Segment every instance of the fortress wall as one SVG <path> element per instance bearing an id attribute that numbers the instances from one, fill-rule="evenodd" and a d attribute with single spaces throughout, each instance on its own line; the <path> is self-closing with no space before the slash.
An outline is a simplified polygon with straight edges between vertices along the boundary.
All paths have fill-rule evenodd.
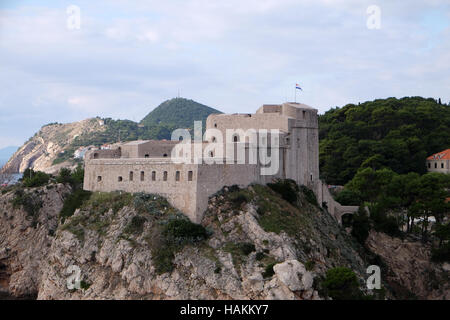
<path id="1" fill-rule="evenodd" d="M 359 207 L 357 206 L 344 206 L 339 203 L 335 201 L 328 188 L 327 184 L 326 184 L 319 179 L 316 184 L 316 194 L 319 205 L 326 203 L 327 210 L 341 225 L 342 221 L 342 216 L 345 214 L 352 214 L 358 211 Z"/>
<path id="2" fill-rule="evenodd" d="M 278 104 L 272 105 L 265 104 L 256 111 L 256 113 L 260 114 L 263 113 L 281 113 L 281 105 L 276 105 Z"/>
<path id="3" fill-rule="evenodd" d="M 277 113 L 256 113 L 258 114 L 253 114 L 219 115 L 215 114 L 211 115 L 207 118 L 206 125 L 206 129 L 217 129 L 221 131 L 225 138 L 226 129 L 242 129 L 245 131 L 249 129 L 277 129 L 285 131 L 288 131 L 288 124 L 287 117 L 281 116 Z"/>
<path id="4" fill-rule="evenodd" d="M 151 159 L 117 159 L 113 160 L 101 159 L 95 159 L 88 162 L 86 166 L 84 186 L 84 190 L 108 192 L 119 190 L 132 193 L 138 192 L 155 193 L 164 196 L 174 206 L 189 216 L 193 221 L 196 217 L 197 172 L 197 165 L 176 164 L 166 161 Z M 180 171 L 180 180 L 176 182 L 176 171 Z M 156 179 L 152 182 L 152 171 L 156 171 Z M 192 181 L 188 181 L 188 177 L 189 171 L 192 171 Z M 167 181 L 163 180 L 164 171 L 167 171 Z M 130 182 L 130 172 L 133 172 L 133 180 Z M 141 181 L 141 172 L 144 172 L 144 181 Z M 118 177 L 122 177 L 122 181 L 118 181 Z M 101 181 L 97 181 L 99 176 L 101 176 Z"/>
<path id="5" fill-rule="evenodd" d="M 200 222 L 203 214 L 207 207 L 209 197 L 226 186 L 238 185 L 244 187 L 252 183 L 260 183 L 261 179 L 259 175 L 259 168 L 257 165 L 241 164 L 214 164 L 210 165 L 204 164 L 199 166 L 198 172 L 197 191 L 197 209 L 198 215 L 195 222 Z"/>
<path id="6" fill-rule="evenodd" d="M 169 158 L 171 154 L 171 152 L 174 147 L 178 142 L 174 142 L 170 143 L 165 141 L 161 143 L 147 143 L 139 146 L 138 155 L 139 158 L 143 158 L 147 155 L 149 156 L 147 157 L 159 158 L 163 157 L 165 153 Z"/>
<path id="7" fill-rule="evenodd" d="M 107 159 L 118 158 L 120 158 L 121 154 L 121 151 L 117 149 L 112 149 L 114 150 L 90 150 L 86 152 L 85 158 L 88 159 L 92 159 L 95 157 Z"/>
<path id="8" fill-rule="evenodd" d="M 137 158 L 138 156 L 138 145 L 136 144 L 129 144 L 125 143 L 119 148 L 121 148 L 122 158 Z"/>

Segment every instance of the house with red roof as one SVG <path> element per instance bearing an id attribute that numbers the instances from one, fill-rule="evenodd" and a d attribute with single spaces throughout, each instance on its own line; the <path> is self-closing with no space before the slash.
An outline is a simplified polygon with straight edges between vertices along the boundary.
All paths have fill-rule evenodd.
<path id="1" fill-rule="evenodd" d="M 447 149 L 440 152 L 434 154 L 430 156 L 426 159 L 426 163 L 427 169 L 430 173 L 431 172 L 450 173 L 450 149 Z"/>

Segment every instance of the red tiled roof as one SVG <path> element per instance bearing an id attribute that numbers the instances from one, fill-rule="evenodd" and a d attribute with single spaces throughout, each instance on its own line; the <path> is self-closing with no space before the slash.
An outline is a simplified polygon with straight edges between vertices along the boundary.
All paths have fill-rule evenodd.
<path id="1" fill-rule="evenodd" d="M 427 160 L 450 160 L 450 149 L 448 149 L 434 154 L 428 157 Z"/>

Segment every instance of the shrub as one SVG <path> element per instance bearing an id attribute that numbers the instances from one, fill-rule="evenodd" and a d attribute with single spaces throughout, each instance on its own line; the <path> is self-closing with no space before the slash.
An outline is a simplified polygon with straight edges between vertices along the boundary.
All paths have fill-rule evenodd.
<path id="1" fill-rule="evenodd" d="M 357 213 L 353 216 L 352 230 L 352 234 L 357 240 L 360 244 L 364 245 L 365 242 L 369 234 L 370 228 L 370 223 L 369 218 L 365 211 L 364 207 L 360 206 Z"/>
<path id="2" fill-rule="evenodd" d="M 12 201 L 13 208 L 18 209 L 16 208 L 22 207 L 27 214 L 32 217 L 36 217 L 36 216 L 41 208 L 42 208 L 43 204 L 42 200 L 36 195 L 30 194 L 32 193 L 27 193 L 20 189 L 15 192 L 14 197 Z"/>
<path id="3" fill-rule="evenodd" d="M 432 249 L 432 253 L 431 260 L 437 262 L 450 262 L 450 243 L 448 243 L 443 245 L 439 248 L 436 248 Z"/>
<path id="4" fill-rule="evenodd" d="M 152 250 L 153 259 L 153 263 L 155 268 L 155 270 L 158 274 L 162 274 L 167 272 L 171 272 L 174 268 L 172 261 L 173 261 L 174 255 L 174 251 L 169 248 L 161 247 L 159 247 Z"/>
<path id="5" fill-rule="evenodd" d="M 255 256 L 255 258 L 257 261 L 261 261 L 266 255 L 262 252 L 257 252 Z"/>
<path id="6" fill-rule="evenodd" d="M 147 220 L 145 217 L 141 216 L 133 216 L 131 220 L 124 229 L 123 232 L 126 234 L 141 234 L 143 230 L 144 226 L 144 225 Z"/>
<path id="7" fill-rule="evenodd" d="M 187 219 L 173 219 L 168 222 L 165 226 L 163 231 L 163 235 L 167 237 L 175 240 L 179 243 L 191 243 L 200 241 L 205 239 L 209 236 L 206 230 L 203 226 L 193 223 Z"/>
<path id="8" fill-rule="evenodd" d="M 255 251 L 255 245 L 252 243 L 240 243 L 239 245 L 241 252 L 245 255 L 249 255 L 250 253 Z"/>
<path id="9" fill-rule="evenodd" d="M 397 221 L 394 217 L 387 215 L 384 208 L 379 205 L 373 205 L 370 209 L 370 217 L 374 224 L 374 227 L 376 231 L 382 232 L 394 237 L 401 237 L 402 233 L 399 228 Z"/>
<path id="10" fill-rule="evenodd" d="M 295 181 L 290 179 L 286 179 L 284 180 L 279 180 L 273 183 L 268 183 L 267 186 L 277 193 L 280 194 L 283 199 L 291 203 L 291 204 L 295 204 L 297 202 L 298 198 L 298 194 L 299 188 Z"/>
<path id="11" fill-rule="evenodd" d="M 83 203 L 82 208 L 89 208 L 99 213 L 104 213 L 111 209 L 116 213 L 122 208 L 131 204 L 133 197 L 130 193 L 122 192 L 95 192 L 91 194 L 88 200 Z"/>
<path id="12" fill-rule="evenodd" d="M 307 187 L 303 185 L 300 188 L 300 190 L 304 195 L 307 201 L 311 204 L 317 206 L 318 204 L 317 199 L 313 191 Z"/>
<path id="13" fill-rule="evenodd" d="M 88 288 L 92 285 L 91 284 L 83 280 L 81 280 L 80 283 L 80 288 L 84 290 L 90 289 Z"/>
<path id="14" fill-rule="evenodd" d="M 71 170 L 67 168 L 61 168 L 57 177 L 56 176 L 56 181 L 59 183 L 67 183 L 72 184 L 72 181 Z"/>
<path id="15" fill-rule="evenodd" d="M 151 248 L 155 269 L 158 274 L 160 274 L 173 271 L 173 263 L 172 263 L 175 253 L 182 249 L 185 245 L 200 242 L 206 239 L 209 235 L 207 231 L 203 226 L 193 223 L 186 218 L 178 218 L 178 217 L 168 221 L 153 229 L 151 233 L 146 238 Z"/>
<path id="16" fill-rule="evenodd" d="M 32 169 L 26 169 L 23 174 L 22 182 L 25 187 L 37 187 L 45 185 L 49 182 L 51 176 L 43 172 L 38 171 L 36 172 Z"/>
<path id="17" fill-rule="evenodd" d="M 243 203 L 245 203 L 249 202 L 249 197 L 242 191 L 238 191 L 230 194 L 230 199 L 232 203 L 234 208 L 240 208 Z"/>
<path id="18" fill-rule="evenodd" d="M 271 263 L 266 266 L 264 271 L 262 275 L 264 279 L 265 278 L 269 278 L 272 277 L 275 273 L 273 267 L 274 267 L 276 263 Z"/>
<path id="19" fill-rule="evenodd" d="M 306 262 L 305 265 L 306 270 L 310 271 L 314 269 L 315 263 L 313 260 L 310 260 Z"/>
<path id="20" fill-rule="evenodd" d="M 84 170 L 81 164 L 79 164 L 76 168 L 71 174 L 71 177 L 74 185 L 81 186 L 83 185 L 84 179 Z"/>
<path id="21" fill-rule="evenodd" d="M 138 212 L 142 214 L 148 213 L 156 216 L 160 216 L 164 214 L 175 213 L 177 212 L 168 202 L 165 198 L 155 194 L 148 194 L 140 192 L 133 194 L 134 199 L 133 201 L 133 205 Z"/>
<path id="22" fill-rule="evenodd" d="M 60 212 L 60 216 L 62 219 L 62 223 L 63 223 L 65 219 L 73 215 L 76 209 L 80 208 L 85 201 L 89 199 L 92 193 L 90 191 L 86 191 L 81 189 L 78 189 L 66 197 L 64 201 L 63 207 Z"/>
<path id="23" fill-rule="evenodd" d="M 337 267 L 327 271 L 326 276 L 322 284 L 325 291 L 327 295 L 335 300 L 349 300 L 360 299 L 363 297 L 362 293 L 359 288 L 359 284 L 357 278 L 355 274 L 351 269 L 344 267 Z"/>

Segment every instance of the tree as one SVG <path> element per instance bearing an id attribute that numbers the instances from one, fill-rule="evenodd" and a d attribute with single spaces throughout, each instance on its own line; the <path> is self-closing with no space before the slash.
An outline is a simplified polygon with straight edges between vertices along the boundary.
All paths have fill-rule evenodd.
<path id="1" fill-rule="evenodd" d="M 23 185 L 26 187 L 37 187 L 42 186 L 48 183 L 50 179 L 50 175 L 40 171 L 35 171 L 32 169 L 26 169 L 23 174 L 22 181 Z"/>
<path id="2" fill-rule="evenodd" d="M 439 247 L 441 247 L 443 242 L 446 241 L 450 240 L 450 222 L 449 222 L 445 224 L 437 224 L 435 227 L 434 235 L 439 238 L 440 242 L 439 243 Z"/>
<path id="3" fill-rule="evenodd" d="M 440 104 L 434 99 L 429 99 L 418 97 L 406 97 L 401 99 L 391 98 L 365 102 L 359 105 L 349 104 L 341 108 L 334 108 L 319 116 L 319 134 L 320 144 L 319 148 L 320 170 L 322 178 L 328 183 L 344 185 L 350 181 L 360 169 L 369 167 L 375 170 L 387 167 L 398 174 L 405 174 L 411 172 L 422 174 L 426 173 L 425 160 L 428 155 L 438 152 L 447 148 L 450 140 L 450 105 Z"/>
<path id="4" fill-rule="evenodd" d="M 324 279 L 323 286 L 327 295 L 335 300 L 351 300 L 360 299 L 363 297 L 362 293 L 359 288 L 359 284 L 357 278 L 355 274 L 351 269 L 344 267 L 337 267 L 327 271 L 325 281 Z"/>
<path id="5" fill-rule="evenodd" d="M 370 221 L 365 209 L 363 206 L 360 206 L 357 213 L 353 216 L 352 231 L 352 235 L 357 239 L 360 244 L 364 245 L 364 244 L 369 234 L 370 228 Z"/>
<path id="6" fill-rule="evenodd" d="M 362 200 L 367 201 L 374 203 L 383 198 L 386 193 L 386 188 L 389 184 L 395 175 L 393 171 L 389 169 L 374 170 L 371 168 L 366 168 L 358 171 L 354 178 L 344 187 L 361 195 Z"/>

